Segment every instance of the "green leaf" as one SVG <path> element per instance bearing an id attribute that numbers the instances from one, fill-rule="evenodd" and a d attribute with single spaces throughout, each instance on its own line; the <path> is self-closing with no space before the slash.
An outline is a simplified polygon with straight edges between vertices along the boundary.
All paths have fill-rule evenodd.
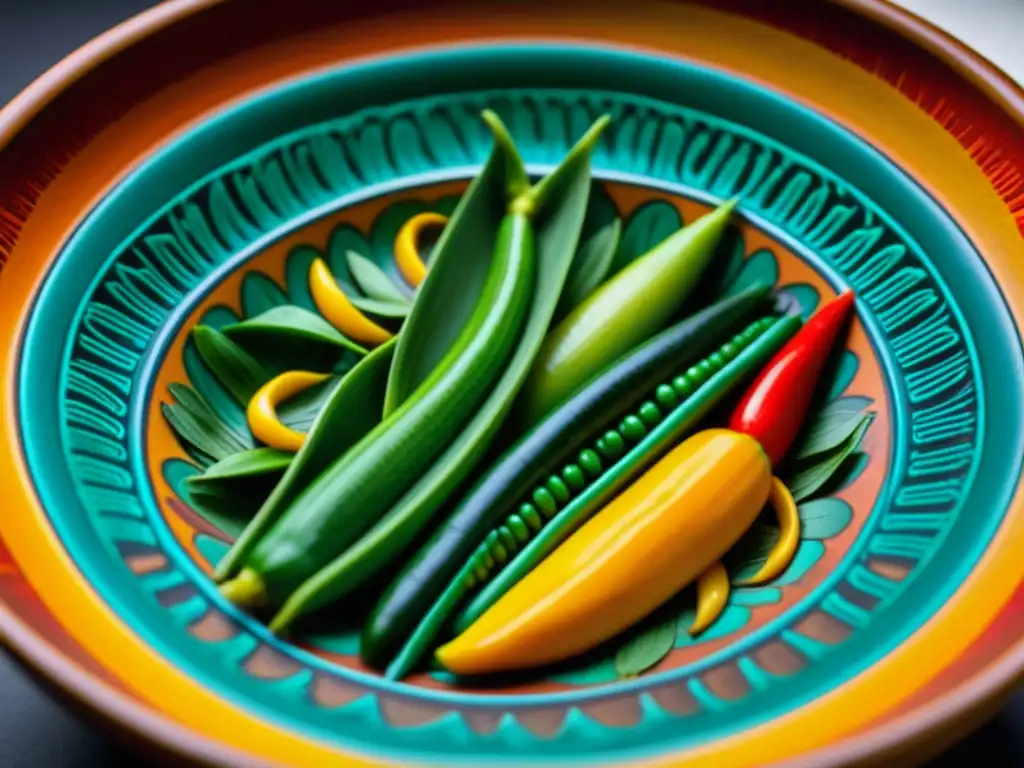
<path id="1" fill-rule="evenodd" d="M 637 258 L 647 253 L 683 226 L 683 221 L 675 206 L 663 200 L 654 200 L 638 207 L 626 219 L 610 272 L 614 273 L 619 271 Z"/>
<path id="2" fill-rule="evenodd" d="M 873 404 L 873 400 L 865 396 L 843 396 L 832 401 L 822 408 L 819 415 L 822 416 L 846 412 L 852 412 L 861 413 Z"/>
<path id="3" fill-rule="evenodd" d="M 182 354 L 182 360 L 185 371 L 185 379 L 201 398 L 220 419 L 240 433 L 249 433 L 245 410 L 220 382 L 201 357 L 194 339 L 190 335 L 185 342 Z"/>
<path id="4" fill-rule="evenodd" d="M 404 300 L 400 303 L 395 301 L 384 301 L 360 297 L 349 297 L 349 301 L 357 308 L 367 314 L 383 318 L 406 318 L 411 311 L 412 303 Z"/>
<path id="5" fill-rule="evenodd" d="M 168 388 L 171 395 L 183 406 L 208 427 L 220 432 L 226 432 L 235 443 L 247 447 L 255 444 L 251 433 L 246 425 L 237 426 L 229 423 L 221 418 L 196 391 L 187 385 L 175 382 L 170 384 Z"/>
<path id="6" fill-rule="evenodd" d="M 534 216 L 537 271 L 530 308 L 520 340 L 504 372 L 470 422 L 451 445 L 384 518 L 347 551 L 308 582 L 302 589 L 323 583 L 327 587 L 299 600 L 295 612 L 311 611 L 353 589 L 394 561 L 430 522 L 440 503 L 454 493 L 495 439 L 507 417 L 548 330 L 578 244 L 590 189 L 589 149 L 595 140 L 597 127 L 572 149 L 565 162 L 533 188 L 546 191 L 539 209 Z M 479 286 L 469 278 L 480 267 L 472 261 L 487 262 L 478 245 L 480 239 L 492 240 L 494 236 L 475 229 L 486 220 L 496 230 L 506 203 L 499 171 L 505 166 L 500 151 L 494 151 L 446 228 L 446 233 L 457 233 L 439 247 L 458 248 L 441 254 L 420 289 L 411 315 L 400 336 L 388 383 L 390 402 L 399 403 L 425 378 L 447 348 L 434 339 L 429 325 L 419 331 L 416 323 L 434 323 L 435 329 L 450 322 L 445 313 L 462 304 L 472 305 L 467 297 L 479 294 Z M 445 329 L 454 337 L 462 321 Z M 402 366 L 403 343 L 409 360 Z M 392 397 L 391 387 L 395 386 L 398 396 Z"/>
<path id="7" fill-rule="evenodd" d="M 203 361 L 217 379 L 239 404 L 245 406 L 262 385 L 271 379 L 271 374 L 254 358 L 223 333 L 209 327 L 200 325 L 193 329 L 192 336 L 199 354 Z"/>
<path id="8" fill-rule="evenodd" d="M 834 410 L 830 412 L 823 411 L 818 416 L 809 426 L 793 454 L 795 461 L 802 461 L 814 456 L 831 451 L 839 446 L 849 438 L 859 426 L 863 417 L 859 411 Z"/>
<path id="9" fill-rule="evenodd" d="M 170 393 L 179 402 L 170 404 L 162 404 L 161 410 L 168 423 L 183 443 L 194 448 L 215 461 L 220 461 L 253 445 L 251 434 L 239 435 L 217 416 L 194 390 L 184 385 L 175 383 L 170 386 Z"/>
<path id="10" fill-rule="evenodd" d="M 373 262 L 354 251 L 349 251 L 346 255 L 350 273 L 365 295 L 370 298 L 385 302 L 402 303 L 407 301 L 406 297 L 396 286 L 383 270 Z"/>
<path id="11" fill-rule="evenodd" d="M 253 317 L 278 306 L 288 304 L 288 298 L 280 287 L 272 280 L 266 276 L 256 271 L 250 271 L 243 278 L 241 289 L 241 297 L 243 312 L 246 317 Z"/>
<path id="12" fill-rule="evenodd" d="M 220 580 L 231 575 L 251 549 L 291 503 L 325 468 L 379 424 L 382 418 L 384 396 L 396 340 L 392 339 L 369 353 L 335 387 L 309 430 L 305 441 L 283 476 L 218 567 L 217 575 Z"/>
<path id="13" fill-rule="evenodd" d="M 231 340 L 260 347 L 259 341 L 274 345 L 293 344 L 297 341 L 311 342 L 345 349 L 364 356 L 368 352 L 365 348 L 353 342 L 338 331 L 318 314 L 292 305 L 286 305 L 273 308 L 257 316 L 227 327 L 223 331 Z"/>
<path id="14" fill-rule="evenodd" d="M 620 647 L 615 656 L 614 663 L 616 673 L 623 678 L 637 676 L 662 661 L 671 652 L 676 638 L 677 624 L 675 616 L 647 626 L 631 637 Z"/>
<path id="15" fill-rule="evenodd" d="M 480 173 L 472 182 L 448 222 L 435 249 L 433 264 L 419 288 L 410 313 L 399 336 L 388 384 L 385 415 L 391 414 L 430 375 L 468 321 L 480 295 L 495 242 L 495 236 L 508 204 L 505 187 L 505 164 L 502 150 L 496 148 Z"/>
<path id="16" fill-rule="evenodd" d="M 829 539 L 841 533 L 849 524 L 852 519 L 852 509 L 848 503 L 841 499 L 829 498 L 822 498 L 800 504 L 798 508 L 801 525 L 801 539 Z"/>
<path id="17" fill-rule="evenodd" d="M 798 465 L 794 468 L 792 476 L 786 481 L 795 501 L 800 502 L 808 498 L 816 491 L 826 484 L 829 480 L 841 467 L 846 459 L 856 451 L 872 420 L 872 414 L 862 416 L 860 422 L 846 440 L 830 452 L 821 455 L 808 465 Z"/>
<path id="18" fill-rule="evenodd" d="M 589 234 L 585 230 L 571 267 L 555 318 L 555 323 L 592 293 L 608 276 L 621 236 L 621 220 L 614 217 Z"/>
<path id="19" fill-rule="evenodd" d="M 332 232 L 327 245 L 327 259 L 332 273 L 348 297 L 355 296 L 361 294 L 348 269 L 347 252 L 352 251 L 359 253 L 370 253 L 370 244 L 361 232 L 350 225 L 342 224 L 335 228 Z"/>
<path id="20" fill-rule="evenodd" d="M 260 475 L 281 475 L 293 459 L 294 454 L 269 447 L 259 447 L 234 454 L 213 465 L 202 474 L 189 478 L 188 482 L 193 485 L 201 485 L 219 481 L 249 478 Z"/>

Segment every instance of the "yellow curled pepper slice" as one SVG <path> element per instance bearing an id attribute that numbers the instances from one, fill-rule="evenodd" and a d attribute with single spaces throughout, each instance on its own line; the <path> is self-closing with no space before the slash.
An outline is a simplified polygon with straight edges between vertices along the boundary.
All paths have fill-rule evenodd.
<path id="1" fill-rule="evenodd" d="M 306 436 L 284 425 L 280 420 L 277 413 L 278 405 L 306 389 L 327 380 L 328 375 L 301 371 L 291 371 L 279 375 L 260 388 L 250 401 L 247 408 L 247 420 L 251 431 L 258 440 L 270 447 L 285 451 L 297 452 L 301 448 Z"/>
<path id="2" fill-rule="evenodd" d="M 353 305 L 339 285 L 325 262 L 319 258 L 312 263 L 309 274 L 309 287 L 314 303 L 321 315 L 339 331 L 357 342 L 369 345 L 379 345 L 390 339 L 392 334 L 368 318 L 357 308 Z"/>
<path id="3" fill-rule="evenodd" d="M 719 617 L 726 607 L 730 593 L 730 586 L 728 573 L 722 563 L 718 561 L 711 565 L 699 578 L 697 582 L 697 608 L 695 617 L 689 629 L 689 635 L 696 635 L 702 632 L 712 625 Z"/>
<path id="4" fill-rule="evenodd" d="M 420 257 L 418 247 L 420 236 L 425 229 L 436 226 L 443 227 L 448 221 L 447 217 L 433 212 L 425 212 L 411 217 L 403 224 L 395 239 L 394 249 L 397 266 L 404 279 L 413 287 L 417 287 L 423 280 L 427 273 L 427 268 L 423 261 Z"/>
<path id="5" fill-rule="evenodd" d="M 736 583 L 747 586 L 762 584 L 777 578 L 790 564 L 799 545 L 801 533 L 801 525 L 797 505 L 788 489 L 780 479 L 773 477 L 769 502 L 776 515 L 780 529 L 780 537 L 757 573 L 751 577 Z"/>

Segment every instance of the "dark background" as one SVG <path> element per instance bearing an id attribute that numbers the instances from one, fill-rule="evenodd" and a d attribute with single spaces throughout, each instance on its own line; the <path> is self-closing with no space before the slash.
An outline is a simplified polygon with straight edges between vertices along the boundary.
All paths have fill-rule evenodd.
<path id="1" fill-rule="evenodd" d="M 8 101 L 45 70 L 74 49 L 121 20 L 156 3 L 151 0 L 0 0 L 0 106 Z M 88 729 L 48 699 L 1 651 L 0 656 L 0 766 L 6 768 L 97 768 L 110 765 L 116 757 L 131 759 L 101 736 Z M 1024 693 L 1016 694 L 1009 707 L 988 725 L 928 768 L 1001 768 L 1024 765 Z"/>

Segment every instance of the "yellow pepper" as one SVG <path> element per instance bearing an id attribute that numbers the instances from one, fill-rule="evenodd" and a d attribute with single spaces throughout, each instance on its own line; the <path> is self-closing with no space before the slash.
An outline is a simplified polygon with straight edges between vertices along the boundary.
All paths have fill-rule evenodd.
<path id="1" fill-rule="evenodd" d="M 392 334 L 368 318 L 357 308 L 351 302 L 338 284 L 326 263 L 318 258 L 312 263 L 309 274 L 309 287 L 314 303 L 322 316 L 343 334 L 361 343 L 369 345 L 378 345 L 391 338 Z"/>
<path id="2" fill-rule="evenodd" d="M 260 388 L 250 401 L 247 408 L 247 419 L 252 435 L 269 447 L 287 451 L 297 452 L 305 440 L 305 435 L 289 428 L 280 421 L 277 412 L 278 405 L 306 389 L 327 380 L 328 375 L 301 371 L 292 371 L 278 375 Z"/>
<path id="3" fill-rule="evenodd" d="M 773 505 L 786 507 L 787 491 L 773 480 L 770 462 L 756 439 L 726 429 L 709 429 L 685 440 L 578 530 L 510 590 L 461 635 L 436 651 L 437 658 L 446 669 L 462 675 L 498 672 L 541 666 L 567 659 L 608 640 L 645 617 L 690 583 L 698 583 L 698 615 L 691 632 L 711 623 L 727 603 L 729 581 L 719 560 L 752 525 L 771 496 Z M 789 528 L 757 578 L 785 566 L 795 550 L 792 526 L 788 507 L 781 514 Z"/>
<path id="4" fill-rule="evenodd" d="M 394 247 L 396 262 L 399 270 L 404 278 L 411 286 L 416 287 L 420 284 L 427 274 L 427 269 L 419 254 L 418 244 L 420 236 L 425 229 L 432 227 L 443 227 L 447 222 L 447 217 L 433 212 L 426 212 L 411 217 L 401 228 L 397 234 Z"/>

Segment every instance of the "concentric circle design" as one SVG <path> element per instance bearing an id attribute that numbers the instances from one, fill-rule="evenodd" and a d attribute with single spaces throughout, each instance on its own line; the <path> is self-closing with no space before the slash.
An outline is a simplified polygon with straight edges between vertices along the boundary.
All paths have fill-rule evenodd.
<path id="1" fill-rule="evenodd" d="M 52 271 L 30 318 L 21 366 L 20 397 L 28 467 L 53 524 L 75 562 L 107 603 L 146 641 L 201 684 L 273 721 L 349 749 L 471 760 L 521 756 L 632 757 L 698 744 L 778 716 L 841 684 L 889 651 L 930 618 L 973 567 L 1005 512 L 1020 467 L 1021 449 L 1011 424 L 1020 411 L 1020 343 L 998 290 L 959 228 L 923 190 L 854 136 L 793 103 L 723 73 L 641 55 L 591 48 L 532 45 L 429 53 L 334 71 L 263 94 L 180 137 L 133 174 L 86 219 Z M 183 554 L 158 508 L 168 495 L 148 463 L 163 360 L 174 358 L 174 338 L 199 301 L 237 269 L 323 218 L 470 174 L 489 146 L 474 118 L 486 104 L 503 114 L 531 164 L 552 164 L 600 111 L 611 111 L 614 123 L 595 157 L 596 174 L 620 185 L 700 201 L 740 194 L 750 222 L 801 259 L 782 269 L 810 274 L 827 290 L 849 285 L 860 293 L 864 349 L 877 356 L 885 383 L 885 424 L 871 448 L 879 502 L 859 509 L 859 534 L 824 579 L 789 609 L 749 636 L 688 665 L 627 683 L 512 696 L 395 686 L 282 643 L 218 600 L 200 566 Z M 346 95 L 391 88 L 413 67 L 436 93 L 277 134 L 272 116 L 291 110 L 314 117 L 347 112 Z M 465 91 L 466 73 L 501 81 L 514 72 L 522 87 Z M 151 212 L 145 224 L 123 240 L 111 226 L 127 210 Z M 190 162 L 212 169 L 184 190 L 163 181 Z M 765 646 L 797 654 L 799 669 L 773 668 Z M 53 391 L 64 393 L 63 408 L 53 411 Z M 67 348 L 51 343 L 70 328 Z M 65 463 L 52 461 L 55 438 Z"/>
<path id="2" fill-rule="evenodd" d="M 386 755 L 421 760 L 474 748 L 456 738 L 468 725 L 473 743 L 508 738 L 510 722 L 551 755 L 568 749 L 565 734 L 614 743 L 595 760 L 639 755 L 696 766 L 752 765 L 804 756 L 806 765 L 837 765 L 882 754 L 914 765 L 973 728 L 996 706 L 1022 665 L 1020 548 L 1024 533 L 1019 477 L 1019 345 L 1016 328 L 1024 317 L 1022 210 L 1024 187 L 1024 92 L 956 43 L 879 0 L 841 0 L 800 8 L 735 0 L 590 4 L 584 16 L 569 2 L 508 4 L 511 14 L 496 20 L 490 6 L 451 1 L 407 11 L 402 0 L 383 0 L 367 10 L 296 0 L 285 7 L 230 0 L 175 0 L 92 43 L 0 114 L 0 345 L 10 351 L 0 375 L 0 481 L 11 502 L 0 522 L 0 636 L 17 654 L 77 701 L 166 752 L 225 765 L 371 763 Z M 870 558 L 868 569 L 894 579 L 911 566 L 896 595 L 874 602 L 870 580 L 837 589 L 871 614 L 865 628 L 839 619 L 828 653 L 795 671 L 769 644 L 753 662 L 769 672 L 746 697 L 768 702 L 752 730 L 741 699 L 712 702 L 714 726 L 674 681 L 639 695 L 609 691 L 579 706 L 535 704 L 507 715 L 501 702 L 436 705 L 404 688 L 368 698 L 341 676 L 309 682 L 336 718 L 320 726 L 296 706 L 282 718 L 241 680 L 214 687 L 195 665 L 222 674 L 213 658 L 245 623 L 198 618 L 189 628 L 202 636 L 175 655 L 147 638 L 181 638 L 180 616 L 153 596 L 160 565 L 150 552 L 104 546 L 72 491 L 40 487 L 26 464 L 30 449 L 57 475 L 71 475 L 62 453 L 84 450 L 57 421 L 25 407 L 25 332 L 44 283 L 58 317 L 31 373 L 35 402 L 52 411 L 60 393 L 61 342 L 90 280 L 150 216 L 203 177 L 288 134 L 386 103 L 405 103 L 478 88 L 636 93 L 746 128 L 816 164 L 892 218 L 884 222 L 919 248 L 953 313 L 953 329 L 968 349 L 978 405 L 968 443 L 983 450 L 972 485 L 959 489 L 976 519 L 942 514 L 924 508 L 885 531 L 885 519 L 865 508 L 851 545 L 877 541 L 936 549 L 929 559 Z M 514 74 L 482 59 L 471 73 L 442 67 L 412 78 L 380 56 L 498 41 L 643 48 L 715 70 L 684 80 L 648 76 L 650 61 L 615 72 L 551 70 L 550 59 L 517 60 Z M 780 281 L 791 281 L 786 264 L 823 270 L 822 289 L 847 282 L 795 233 L 748 207 L 745 245 L 779 254 Z M 688 218 L 716 193 L 675 177 L 663 184 L 645 169 L 627 178 L 606 162 L 601 177 L 670 200 Z M 152 522 L 177 567 L 192 535 L 180 516 L 167 515 L 168 531 L 152 507 L 126 510 L 124 531 Z M 251 657 L 277 696 L 297 696 L 305 672 L 287 677 L 287 655 L 264 651 Z M 951 450 L 897 466 L 941 498 L 940 455 L 954 466 L 967 460 Z M 389 754 L 338 730 L 338 720 L 358 731 L 421 731 L 420 747 L 400 744 Z M 320 226 L 285 220 L 248 264 L 285 263 L 273 249 Z M 672 735 L 634 750 L 618 738 L 635 722 L 672 724 Z M 136 398 L 152 379 L 158 393 L 170 353 L 154 379 L 137 369 L 104 382 Z M 892 389 L 891 461 L 907 437 L 906 396 Z M 449 173 L 400 178 L 389 194 L 401 196 L 414 185 L 471 174 L 440 162 Z M 338 66 L 348 67 L 351 87 L 334 99 L 322 86 Z M 52 266 L 74 236 L 87 234 L 72 270 Z M 712 667 L 718 691 L 737 691 L 750 667 L 739 675 Z M 717 88 L 725 72 L 760 86 L 765 92 Z M 885 653 L 857 641 L 875 635 L 906 640 Z M 122 448 L 90 438 L 86 447 L 118 462 Z M 168 490 L 151 466 L 138 466 L 131 483 L 151 475 L 161 500 Z M 864 670 L 828 692 L 829 675 Z M 868 151 L 835 125 L 851 128 L 882 154 Z M 153 169 L 170 146 L 190 150 Z M 814 571 L 786 590 L 818 587 Z M 370 210 L 384 199 L 375 197 L 342 211 Z M 876 465 L 874 457 L 857 481 L 863 484 Z M 862 365 L 848 393 L 864 384 Z"/>

